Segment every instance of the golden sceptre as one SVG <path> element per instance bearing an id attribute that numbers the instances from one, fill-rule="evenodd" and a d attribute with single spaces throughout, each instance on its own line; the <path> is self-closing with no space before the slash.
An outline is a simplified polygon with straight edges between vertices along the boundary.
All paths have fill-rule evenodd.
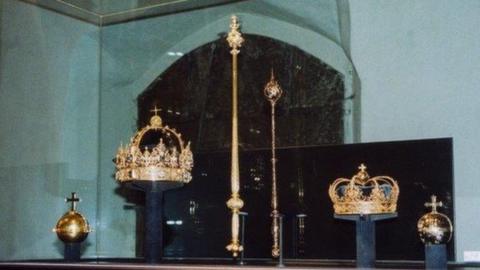
<path id="1" fill-rule="evenodd" d="M 266 85 L 264 89 L 264 94 L 267 99 L 270 103 L 271 107 L 271 145 L 272 157 L 271 161 L 272 165 L 272 193 L 271 204 L 272 210 L 271 214 L 272 220 L 271 231 L 273 240 L 272 249 L 272 257 L 276 258 L 280 256 L 279 241 L 279 222 L 278 199 L 277 191 L 276 168 L 276 161 L 277 163 L 275 147 L 276 149 L 275 138 L 275 107 L 276 103 L 280 98 L 283 91 L 274 77 L 273 70 L 272 68 L 270 81 Z"/>
<path id="2" fill-rule="evenodd" d="M 230 52 L 232 55 L 232 133 L 231 156 L 231 196 L 227 203 L 227 207 L 232 210 L 231 237 L 231 243 L 225 248 L 232 253 L 233 257 L 236 257 L 243 249 L 239 241 L 239 211 L 243 206 L 243 202 L 240 197 L 239 190 L 240 190 L 239 175 L 239 164 L 238 141 L 238 127 L 237 104 L 237 56 L 239 52 L 239 49 L 244 40 L 239 31 L 239 24 L 236 16 L 231 16 L 230 31 L 228 34 L 227 41 L 232 49 Z"/>

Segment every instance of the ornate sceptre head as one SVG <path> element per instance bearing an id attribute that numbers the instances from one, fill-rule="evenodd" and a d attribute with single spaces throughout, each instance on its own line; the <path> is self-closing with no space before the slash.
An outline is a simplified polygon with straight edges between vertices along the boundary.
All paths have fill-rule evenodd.
<path id="1" fill-rule="evenodd" d="M 275 79 L 273 69 L 271 69 L 271 73 L 270 80 L 266 85 L 264 89 L 264 94 L 266 98 L 270 103 L 273 109 L 275 107 L 276 103 L 281 97 L 283 93 L 283 91 L 278 83 Z M 274 120 L 273 117 L 272 120 Z"/>
<path id="2" fill-rule="evenodd" d="M 231 16 L 230 31 L 227 38 L 230 47 L 232 48 L 230 52 L 232 55 L 232 133 L 231 156 L 231 196 L 227 203 L 227 207 L 232 211 L 231 232 L 231 243 L 225 248 L 232 253 L 233 257 L 236 257 L 243 249 L 243 248 L 239 241 L 239 211 L 244 205 L 239 193 L 240 189 L 239 170 L 238 136 L 237 95 L 238 90 L 237 83 L 237 56 L 240 51 L 239 49 L 244 40 L 239 31 L 239 24 L 236 16 Z"/>

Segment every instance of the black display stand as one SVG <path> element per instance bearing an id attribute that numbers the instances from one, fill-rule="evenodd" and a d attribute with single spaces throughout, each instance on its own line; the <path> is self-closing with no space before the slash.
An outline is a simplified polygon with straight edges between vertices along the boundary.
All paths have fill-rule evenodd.
<path id="1" fill-rule="evenodd" d="M 357 214 L 347 215 L 334 215 L 334 218 L 343 220 L 354 221 L 356 222 L 356 264 L 357 268 L 369 269 L 375 267 L 376 254 L 375 243 L 375 222 L 378 221 L 397 217 L 397 213 L 390 214 L 373 214 L 361 215 Z"/>
<path id="2" fill-rule="evenodd" d="M 152 264 L 158 263 L 161 261 L 163 254 L 163 193 L 164 191 L 181 187 L 184 184 L 180 182 L 156 181 L 132 181 L 127 186 L 134 189 L 145 191 L 145 217 L 144 240 L 144 254 L 145 262 Z"/>
<path id="3" fill-rule="evenodd" d="M 64 260 L 68 262 L 75 262 L 80 261 L 80 243 L 65 243 L 64 254 Z"/>
<path id="4" fill-rule="evenodd" d="M 426 244 L 425 247 L 425 269 L 446 270 L 447 268 L 447 254 L 446 245 L 444 244 Z"/>
<path id="5" fill-rule="evenodd" d="M 277 267 L 285 267 L 284 261 L 283 250 L 283 227 L 284 215 L 280 214 L 277 215 L 279 227 L 279 256 L 277 264 Z"/>
<path id="6" fill-rule="evenodd" d="M 247 212 L 239 212 L 239 215 L 241 219 L 241 243 L 240 243 L 243 248 L 240 254 L 239 264 L 242 265 L 243 265 L 245 264 L 244 260 L 245 244 L 245 225 L 248 214 Z"/>

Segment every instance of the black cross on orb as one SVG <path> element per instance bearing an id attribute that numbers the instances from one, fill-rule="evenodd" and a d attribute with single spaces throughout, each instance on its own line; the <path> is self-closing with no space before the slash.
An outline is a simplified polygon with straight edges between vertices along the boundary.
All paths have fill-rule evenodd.
<path id="1" fill-rule="evenodd" d="M 76 203 L 80 201 L 80 198 L 77 197 L 75 192 L 72 192 L 70 198 L 66 198 L 66 202 L 71 202 L 71 211 L 75 211 L 76 209 Z"/>
<path id="2" fill-rule="evenodd" d="M 432 212 L 437 212 L 437 207 L 442 207 L 443 205 L 444 204 L 440 201 L 441 202 L 437 202 L 437 197 L 434 195 L 432 195 L 431 198 L 431 202 L 429 202 L 425 203 L 425 207 L 430 207 L 432 208 Z"/>

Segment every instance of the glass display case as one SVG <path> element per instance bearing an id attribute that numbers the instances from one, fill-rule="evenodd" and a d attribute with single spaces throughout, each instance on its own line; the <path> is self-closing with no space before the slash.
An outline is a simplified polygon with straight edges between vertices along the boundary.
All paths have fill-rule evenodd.
<path id="1" fill-rule="evenodd" d="M 63 199 L 74 191 L 81 199 L 76 208 L 88 219 L 92 231 L 82 244 L 81 257 L 86 260 L 143 259 L 145 200 L 141 192 L 126 188 L 114 178 L 115 168 L 114 158 L 119 145 L 127 143 L 136 131 L 149 123 L 152 108 L 157 107 L 164 123 L 178 130 L 185 141 L 190 141 L 194 157 L 193 180 L 182 188 L 164 193 L 164 256 L 166 260 L 230 262 L 231 254 L 224 249 L 230 238 L 230 215 L 225 203 L 230 195 L 231 101 L 232 63 L 226 38 L 232 14 L 238 16 L 244 40 L 238 58 L 238 111 L 241 193 L 245 203 L 244 256 L 246 260 L 270 262 L 271 235 L 270 230 L 271 163 L 270 106 L 262 93 L 273 72 L 284 93 L 276 105 L 279 208 L 284 217 L 283 231 L 284 257 L 292 262 L 351 262 L 355 257 L 354 225 L 334 219 L 332 204 L 328 197 L 328 187 L 337 177 L 351 177 L 361 163 L 366 163 L 372 175 L 386 174 L 398 180 L 400 189 L 398 217 L 377 226 L 377 259 L 381 261 L 420 262 L 424 259 L 423 246 L 417 234 L 416 222 L 426 211 L 423 204 L 434 193 L 446 205 L 442 210 L 458 227 L 448 248 L 448 260 L 454 263 L 464 262 L 464 252 L 477 249 L 480 238 L 468 239 L 471 212 L 467 206 L 480 200 L 477 194 L 471 196 L 463 180 L 476 172 L 458 164 L 476 156 L 465 146 L 478 126 L 470 117 L 449 116 L 446 123 L 456 123 L 468 133 L 463 135 L 449 127 L 441 127 L 437 133 L 425 130 L 438 127 L 428 108 L 398 93 L 381 92 L 372 81 L 384 79 L 371 74 L 369 70 L 381 64 L 370 62 L 358 52 L 366 46 L 359 36 L 369 28 L 364 18 L 365 6 L 341 0 L 260 0 L 230 1 L 224 0 L 180 1 L 166 0 L 90 1 L 6 0 L 0 2 L 0 177 L 3 186 L 0 192 L 0 207 L 4 224 L 0 229 L 0 261 L 59 260 L 63 258 L 63 244 L 51 230 L 69 207 Z M 455 96 L 442 99 L 450 108 L 459 105 Z M 416 113 L 425 113 L 423 120 L 415 121 Z M 418 93 L 422 101 L 428 100 L 429 94 Z M 392 11 L 383 6 L 384 15 Z M 392 85 L 401 83 L 386 79 Z M 352 59 L 360 59 L 358 67 Z"/>

